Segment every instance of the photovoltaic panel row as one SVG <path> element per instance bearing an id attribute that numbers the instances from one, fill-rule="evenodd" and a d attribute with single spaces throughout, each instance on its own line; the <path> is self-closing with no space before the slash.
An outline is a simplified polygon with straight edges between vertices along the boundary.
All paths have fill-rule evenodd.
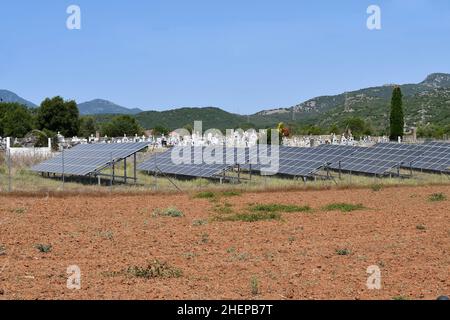
<path id="1" fill-rule="evenodd" d="M 188 147 L 176 148 L 176 147 L 163 153 L 155 154 L 138 166 L 138 170 L 152 172 L 191 177 L 212 178 L 219 175 L 234 163 L 236 155 L 239 151 L 231 148 L 226 149 L 222 147 Z"/>
<path id="2" fill-rule="evenodd" d="M 441 142 L 434 142 L 423 145 L 423 153 L 419 156 L 412 162 L 411 167 L 417 170 L 422 170 L 438 172 L 446 172 L 450 171 L 450 144 Z"/>
<path id="3" fill-rule="evenodd" d="M 387 173 L 394 168 L 402 166 L 406 164 L 409 165 L 423 153 L 423 148 L 419 145 L 404 145 L 387 143 L 385 144 L 379 144 L 369 148 L 358 148 L 353 153 L 342 158 L 338 161 L 336 161 L 329 167 L 335 170 L 339 170 L 369 174 L 375 174 L 379 175 Z"/>
<path id="4" fill-rule="evenodd" d="M 142 142 L 138 143 L 102 144 L 85 144 L 79 145 L 65 151 L 52 158 L 32 167 L 31 171 L 40 172 L 62 174 L 84 176 L 94 172 L 99 169 L 106 166 L 113 161 L 121 160 L 147 147 L 149 143 Z"/>
<path id="5" fill-rule="evenodd" d="M 280 174 L 294 176 L 301 176 L 305 177 L 313 175 L 316 172 L 330 163 L 354 152 L 356 147 L 348 146 L 343 146 L 323 145 L 325 146 L 314 148 L 301 148 L 280 146 L 278 155 L 279 163 L 279 167 L 270 168 L 266 165 L 259 163 L 256 165 L 252 165 L 252 170 L 259 171 L 265 174 Z M 271 152 L 269 158 L 276 159 Z"/>

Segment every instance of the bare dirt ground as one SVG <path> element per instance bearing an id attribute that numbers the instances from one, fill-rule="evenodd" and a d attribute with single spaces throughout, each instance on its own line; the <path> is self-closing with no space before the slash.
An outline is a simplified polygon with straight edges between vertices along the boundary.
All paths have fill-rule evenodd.
<path id="1" fill-rule="evenodd" d="M 116 195 L 95 196 L 41 197 L 0 196 L 0 299 L 394 299 L 434 299 L 441 294 L 450 295 L 450 200 L 432 202 L 427 198 L 434 193 L 442 193 L 450 197 L 450 186 L 384 188 L 378 192 L 370 189 L 249 193 L 215 200 L 197 199 L 185 194 L 136 196 Z M 281 221 L 235 222 L 212 221 L 214 207 L 225 202 L 232 204 L 231 210 L 238 212 L 245 211 L 250 203 L 269 203 L 307 205 L 312 206 L 313 212 L 283 213 Z M 182 276 L 175 278 L 140 278 L 123 271 L 134 266 L 143 266 L 156 259 L 182 270 Z M 366 286 L 367 267 L 377 265 L 381 269 L 382 289 L 369 290 Z M 67 290 L 67 268 L 72 264 L 81 268 L 81 290 Z M 324 206 L 336 201 L 364 205 L 365 209 L 345 213 L 323 210 Z M 184 217 L 161 217 L 152 215 L 155 208 L 163 209 L 173 205 L 184 213 Z M 37 243 L 52 245 L 51 252 L 42 253 L 36 247 Z M 336 252 L 345 249 L 348 254 L 341 255 Z"/>

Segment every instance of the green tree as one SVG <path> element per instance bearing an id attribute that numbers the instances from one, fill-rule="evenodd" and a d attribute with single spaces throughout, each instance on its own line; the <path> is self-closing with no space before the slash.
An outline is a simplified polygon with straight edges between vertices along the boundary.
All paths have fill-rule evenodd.
<path id="1" fill-rule="evenodd" d="M 153 134 L 156 135 L 168 135 L 170 133 L 169 129 L 163 126 L 159 125 L 160 126 L 156 126 L 151 130 L 153 130 Z"/>
<path id="2" fill-rule="evenodd" d="M 79 118 L 79 113 L 76 102 L 72 100 L 69 102 L 58 96 L 51 99 L 48 98 L 43 101 L 37 113 L 37 121 L 38 129 L 42 130 L 45 129 L 55 132 L 59 132 L 66 137 L 75 136 L 78 134 L 80 125 Z"/>
<path id="3" fill-rule="evenodd" d="M 33 125 L 33 117 L 31 112 L 26 106 L 16 103 L 0 103 L 0 136 L 7 136 L 21 138 L 25 136 L 32 129 Z"/>
<path id="4" fill-rule="evenodd" d="M 372 134 L 372 130 L 370 125 L 364 121 L 364 119 L 357 117 L 353 117 L 345 120 L 343 124 L 344 127 L 351 130 L 352 134 L 355 138 L 358 138 L 364 135 L 370 135 Z"/>
<path id="5" fill-rule="evenodd" d="M 142 127 L 138 123 L 135 118 L 128 115 L 121 115 L 113 117 L 110 122 L 103 124 L 101 131 L 102 135 L 106 135 L 110 137 L 121 137 L 125 135 L 130 136 L 134 136 L 135 134 L 142 135 L 144 131 Z"/>
<path id="6" fill-rule="evenodd" d="M 403 98 L 401 90 L 399 86 L 398 86 L 393 89 L 391 104 L 390 119 L 390 140 L 398 140 L 398 137 L 403 137 L 404 129 L 404 118 L 403 105 L 402 98 Z"/>
<path id="7" fill-rule="evenodd" d="M 80 118 L 80 123 L 79 136 L 82 137 L 88 138 L 89 137 L 93 134 L 95 135 L 97 128 L 96 122 L 93 116 L 85 116 Z"/>

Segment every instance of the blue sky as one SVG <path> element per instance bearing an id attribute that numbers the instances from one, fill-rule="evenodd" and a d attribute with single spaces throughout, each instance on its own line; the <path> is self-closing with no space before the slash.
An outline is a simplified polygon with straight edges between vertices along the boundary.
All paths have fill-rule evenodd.
<path id="1" fill-rule="evenodd" d="M 128 107 L 137 107 L 147 110 L 162 110 L 185 106 L 216 106 L 232 112 L 248 114 L 264 109 L 290 106 L 319 95 L 329 95 L 380 84 L 420 82 L 431 72 L 450 72 L 450 2 L 446 0 L 374 0 L 316 1 L 212 0 L 135 0 L 131 1 L 71 0 L 5 1 L 0 4 L 0 88 L 10 90 L 36 103 L 40 103 L 45 97 L 58 95 L 81 102 L 96 98 L 103 98 Z M 380 5 L 382 12 L 382 30 L 372 32 L 366 28 L 367 7 L 372 4 Z M 82 15 L 82 30 L 70 30 L 66 29 L 67 7 L 72 4 L 80 5 Z"/>

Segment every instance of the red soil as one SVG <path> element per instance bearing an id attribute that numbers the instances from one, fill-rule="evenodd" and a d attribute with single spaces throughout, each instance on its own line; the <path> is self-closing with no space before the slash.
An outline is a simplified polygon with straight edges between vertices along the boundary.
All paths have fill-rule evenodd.
<path id="1" fill-rule="evenodd" d="M 194 199 L 188 195 L 109 196 L 99 197 L 85 195 L 62 198 L 44 197 L 2 197 L 0 203 L 0 299 L 390 299 L 400 296 L 413 299 L 435 299 L 438 295 L 450 295 L 450 201 L 430 202 L 427 197 L 434 193 L 445 193 L 450 199 L 450 186 L 387 188 L 376 192 L 370 189 L 255 193 L 220 199 L 218 203 L 231 202 L 234 211 L 244 212 L 250 203 L 271 203 L 309 205 L 315 210 L 310 213 L 282 213 L 282 221 L 236 222 L 210 222 L 199 226 L 193 224 L 196 220 L 209 218 L 216 214 L 213 209 L 216 204 L 204 199 Z M 182 270 L 183 274 L 180 278 L 143 279 L 121 272 L 132 266 L 144 266 L 156 258 Z M 82 269 L 81 290 L 66 289 L 66 270 L 69 265 L 77 265 Z M 378 265 L 381 271 L 382 287 L 379 291 L 366 288 L 367 266 Z M 347 213 L 321 210 L 323 206 L 334 202 L 361 203 L 367 208 Z M 184 218 L 152 217 L 153 209 L 174 206 L 184 212 Z M 52 251 L 44 254 L 35 248 L 36 244 L 52 244 Z M 251 278 L 257 279 L 259 290 L 257 296 L 252 293 Z M 337 255 L 337 249 L 348 249 L 349 255 Z"/>

